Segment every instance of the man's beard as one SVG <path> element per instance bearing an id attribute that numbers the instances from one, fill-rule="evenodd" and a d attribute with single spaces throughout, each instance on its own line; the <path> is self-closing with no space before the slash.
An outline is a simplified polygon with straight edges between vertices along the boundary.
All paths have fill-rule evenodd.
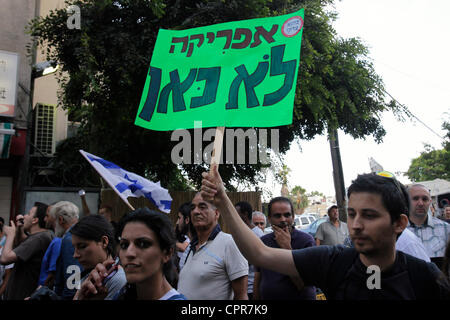
<path id="1" fill-rule="evenodd" d="M 183 226 L 180 231 L 180 226 L 178 225 L 176 225 L 175 232 L 176 240 L 177 238 L 178 242 L 184 242 L 185 240 L 185 235 L 187 235 L 188 228 L 187 225 L 183 224 Z"/>
<path id="2" fill-rule="evenodd" d="M 281 221 L 279 225 L 276 225 L 280 228 L 283 229 L 287 227 L 289 233 L 291 233 L 293 229 L 293 226 L 291 225 L 289 225 L 289 223 L 285 221 Z"/>
<path id="3" fill-rule="evenodd" d="M 62 237 L 64 235 L 65 231 L 66 230 L 62 227 L 60 225 L 57 221 L 55 224 L 55 235 L 58 237 Z"/>

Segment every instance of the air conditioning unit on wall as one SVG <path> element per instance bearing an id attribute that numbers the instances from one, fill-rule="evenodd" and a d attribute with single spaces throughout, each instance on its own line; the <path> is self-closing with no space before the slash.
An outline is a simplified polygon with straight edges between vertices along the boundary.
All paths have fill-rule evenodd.
<path id="1" fill-rule="evenodd" d="M 34 146 L 33 150 L 32 155 L 37 156 L 52 156 L 55 151 L 55 135 L 56 113 L 56 106 L 52 105 L 48 105 L 37 103 L 34 112 L 34 133 L 33 142 Z"/>

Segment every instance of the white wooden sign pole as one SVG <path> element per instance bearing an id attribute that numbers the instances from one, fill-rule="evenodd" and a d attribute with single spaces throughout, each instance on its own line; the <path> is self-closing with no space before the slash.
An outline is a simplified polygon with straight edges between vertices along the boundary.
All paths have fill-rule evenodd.
<path id="1" fill-rule="evenodd" d="M 225 127 L 216 127 L 216 130 L 214 144 L 213 148 L 211 161 L 210 172 L 211 172 L 213 164 L 217 164 L 217 166 L 219 166 L 221 155 L 223 143 L 223 139 Z"/>

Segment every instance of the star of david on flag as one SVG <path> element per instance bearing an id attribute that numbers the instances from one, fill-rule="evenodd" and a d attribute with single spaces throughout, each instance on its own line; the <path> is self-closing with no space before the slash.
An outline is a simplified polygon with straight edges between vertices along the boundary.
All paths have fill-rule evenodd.
<path id="1" fill-rule="evenodd" d="M 159 182 L 155 183 L 136 174 L 125 170 L 115 164 L 97 156 L 91 154 L 82 150 L 79 150 L 84 157 L 110 186 L 125 202 L 128 206 L 132 208 L 127 199 L 129 197 L 145 197 L 162 211 L 169 214 L 171 206 L 172 199 L 167 189 L 162 188 Z"/>

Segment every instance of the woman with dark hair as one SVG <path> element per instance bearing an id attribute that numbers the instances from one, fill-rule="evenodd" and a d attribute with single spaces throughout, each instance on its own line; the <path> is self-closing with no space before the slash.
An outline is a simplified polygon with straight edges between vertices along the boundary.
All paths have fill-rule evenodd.
<path id="1" fill-rule="evenodd" d="M 171 222 L 167 215 L 144 208 L 140 208 L 122 218 L 119 224 L 119 232 L 121 236 L 119 246 L 119 256 L 126 275 L 127 283 L 114 299 L 121 300 L 185 300 L 186 298 L 174 289 L 175 273 L 173 272 L 175 268 L 172 258 L 176 241 Z M 83 282 L 80 290 L 84 296 L 91 296 L 103 291 L 102 281 L 107 277 L 109 272 L 105 266 L 113 261 L 111 260 L 98 265 L 90 274 L 87 281 Z"/>
<path id="2" fill-rule="evenodd" d="M 98 264 L 116 257 L 115 252 L 114 230 L 111 224 L 107 221 L 105 217 L 98 215 L 90 215 L 82 218 L 71 228 L 72 240 L 72 244 L 74 248 L 74 253 L 73 257 L 82 265 L 84 269 L 83 274 L 85 275 L 81 281 L 82 283 L 87 277 L 89 272 Z M 105 283 L 105 287 L 107 290 L 105 300 L 111 300 L 127 282 L 123 268 L 117 264 L 113 267 L 116 268 L 114 275 L 109 278 Z M 73 300 L 79 300 L 83 298 L 80 294 L 80 290 L 78 290 Z"/>

